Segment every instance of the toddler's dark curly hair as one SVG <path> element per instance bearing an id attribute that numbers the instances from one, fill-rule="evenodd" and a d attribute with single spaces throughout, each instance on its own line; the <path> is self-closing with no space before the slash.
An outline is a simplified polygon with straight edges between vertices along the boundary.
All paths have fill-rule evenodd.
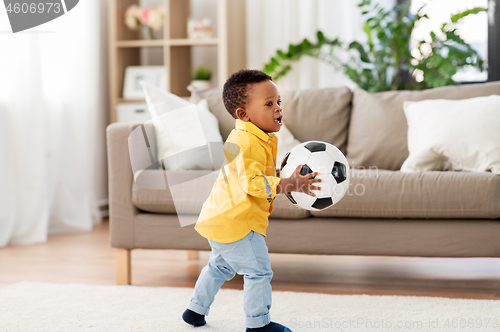
<path id="1" fill-rule="evenodd" d="M 226 110 L 231 114 L 233 118 L 237 119 L 235 112 L 237 108 L 244 107 L 247 101 L 247 93 L 249 85 L 262 82 L 266 80 L 272 81 L 272 77 L 259 70 L 242 69 L 237 72 L 233 73 L 225 83 L 223 89 L 223 100 Z"/>

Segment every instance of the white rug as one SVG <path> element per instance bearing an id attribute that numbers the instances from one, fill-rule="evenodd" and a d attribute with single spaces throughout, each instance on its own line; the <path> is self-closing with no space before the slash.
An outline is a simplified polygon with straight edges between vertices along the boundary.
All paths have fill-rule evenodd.
<path id="1" fill-rule="evenodd" d="M 243 292 L 235 290 L 221 290 L 216 298 L 204 327 L 194 328 L 184 323 L 181 318 L 193 289 L 185 288 L 125 286 L 110 286 L 22 282 L 0 288 L 0 331 L 71 331 L 118 331 L 122 332 L 131 331 L 194 331 L 198 332 L 213 331 L 244 331 Z M 472 300 L 424 297 L 314 294 L 274 291 L 273 295 L 272 320 L 288 326 L 294 331 L 490 331 L 500 331 L 500 300 Z"/>

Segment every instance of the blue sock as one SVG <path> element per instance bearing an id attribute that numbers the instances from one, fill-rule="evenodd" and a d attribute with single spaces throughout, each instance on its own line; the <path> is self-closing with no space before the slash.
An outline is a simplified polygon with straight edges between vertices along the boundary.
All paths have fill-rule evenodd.
<path id="1" fill-rule="evenodd" d="M 291 330 L 286 327 L 282 325 L 277 323 L 272 322 L 267 325 L 259 328 L 248 328 L 247 327 L 246 332 L 292 332 Z"/>
<path id="2" fill-rule="evenodd" d="M 206 324 L 206 322 L 204 318 L 205 316 L 197 313 L 189 309 L 186 309 L 182 316 L 183 320 L 187 323 L 194 326 L 202 326 Z"/>

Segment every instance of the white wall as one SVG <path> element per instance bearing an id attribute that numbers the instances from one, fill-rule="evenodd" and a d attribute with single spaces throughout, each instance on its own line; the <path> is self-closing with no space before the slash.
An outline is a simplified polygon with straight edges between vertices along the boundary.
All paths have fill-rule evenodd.
<path id="1" fill-rule="evenodd" d="M 96 125 L 98 129 L 96 141 L 97 141 L 95 153 L 96 153 L 95 162 L 95 195 L 100 205 L 106 205 L 108 200 L 108 183 L 107 160 L 106 137 L 106 128 L 109 122 L 109 105 L 108 90 L 102 92 L 101 103 L 102 115 Z M 109 70 L 108 63 L 108 47 L 107 38 L 102 38 L 100 46 L 102 50 L 101 55 L 101 63 L 106 64 L 102 67 L 106 68 L 100 74 L 101 79 L 105 86 L 108 86 L 108 74 Z M 108 1 L 101 1 L 101 13 L 99 19 L 101 23 L 101 35 L 108 35 Z"/>

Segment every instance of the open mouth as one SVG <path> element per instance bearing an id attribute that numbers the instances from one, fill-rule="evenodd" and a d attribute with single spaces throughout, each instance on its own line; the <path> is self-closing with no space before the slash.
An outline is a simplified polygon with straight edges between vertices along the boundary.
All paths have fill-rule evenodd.
<path id="1" fill-rule="evenodd" d="M 282 124 L 282 116 L 279 117 L 274 120 L 277 124 L 281 126 Z"/>

